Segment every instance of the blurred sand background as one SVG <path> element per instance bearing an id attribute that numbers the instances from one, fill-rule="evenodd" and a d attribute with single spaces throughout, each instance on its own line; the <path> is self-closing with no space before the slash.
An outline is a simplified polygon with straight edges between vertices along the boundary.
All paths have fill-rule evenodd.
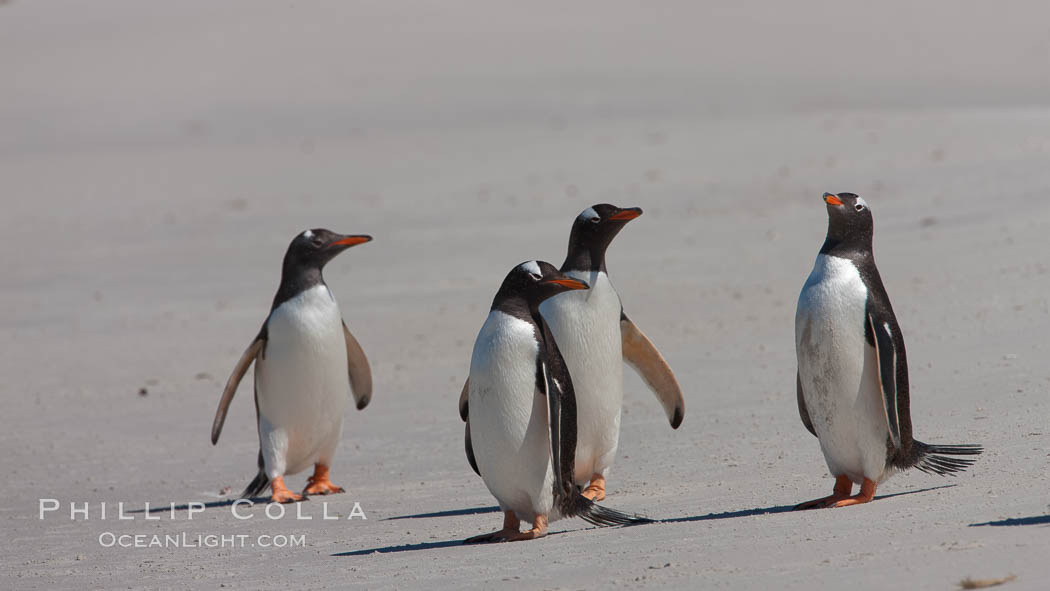
<path id="1" fill-rule="evenodd" d="M 1050 570 L 1050 346 L 1050 6 L 1045 2 L 664 2 L 176 2 L 16 0 L 0 4 L 0 365 L 3 427 L 0 431 L 0 588 L 459 588 L 499 584 L 512 588 L 674 587 L 752 589 L 866 588 L 949 589 L 965 577 L 1018 576 L 1009 589 L 1044 589 Z M 499 282 L 512 265 L 534 257 L 561 264 L 572 218 L 597 201 L 645 208 L 609 249 L 609 268 L 629 314 L 662 349 L 687 392 L 686 422 L 672 432 L 654 398 L 629 369 L 620 452 L 606 505 L 671 521 L 631 529 L 595 530 L 578 520 L 557 522 L 542 542 L 462 548 L 457 541 L 499 526 L 493 500 L 466 464 L 455 405 L 475 337 Z M 884 483 L 874 504 L 833 511 L 786 513 L 792 504 L 830 493 L 832 483 L 817 444 L 798 421 L 794 390 L 794 303 L 825 233 L 824 190 L 858 192 L 873 206 L 878 263 L 907 339 L 916 437 L 934 443 L 981 443 L 988 449 L 971 471 L 951 480 L 910 472 Z M 372 362 L 377 391 L 369 409 L 349 412 L 332 477 L 348 494 L 308 501 L 309 521 L 234 518 L 224 506 L 160 521 L 98 519 L 98 503 L 215 502 L 224 486 L 239 491 L 255 473 L 256 440 L 250 378 L 245 380 L 217 448 L 207 438 L 222 383 L 268 311 L 287 241 L 308 226 L 375 235 L 375 242 L 347 252 L 327 267 L 326 278 Z M 103 549 L 97 539 L 105 531 L 134 534 L 306 534 L 304 549 Z M 368 521 L 322 521 L 319 503 L 344 516 L 359 501 Z M 92 502 L 91 521 L 69 521 L 68 502 Z M 37 519 L 39 498 L 59 498 L 65 511 Z"/>

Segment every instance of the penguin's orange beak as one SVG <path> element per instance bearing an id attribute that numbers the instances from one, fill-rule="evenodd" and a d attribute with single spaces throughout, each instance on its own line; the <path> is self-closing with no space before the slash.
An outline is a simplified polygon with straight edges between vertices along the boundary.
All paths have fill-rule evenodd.
<path id="1" fill-rule="evenodd" d="M 584 282 L 568 278 L 566 279 L 551 279 L 544 282 L 545 283 L 552 283 L 574 290 L 580 290 L 589 289 L 589 286 Z"/>
<path id="2" fill-rule="evenodd" d="M 348 247 L 366 243 L 372 240 L 372 237 L 367 235 L 356 235 L 354 236 L 348 236 L 340 240 L 334 242 L 329 246 L 344 246 Z"/>
<path id="3" fill-rule="evenodd" d="M 824 193 L 823 198 L 825 202 L 829 205 L 833 205 L 838 206 L 843 205 L 843 201 L 835 195 L 831 193 Z"/>
<path id="4" fill-rule="evenodd" d="M 611 216 L 607 219 L 615 221 L 627 221 L 632 220 L 643 214 L 641 208 L 635 207 L 625 209 Z"/>

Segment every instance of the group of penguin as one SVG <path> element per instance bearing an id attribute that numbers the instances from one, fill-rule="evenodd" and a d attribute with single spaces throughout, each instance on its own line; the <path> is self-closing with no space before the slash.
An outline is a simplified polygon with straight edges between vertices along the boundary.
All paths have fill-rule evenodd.
<path id="1" fill-rule="evenodd" d="M 605 257 L 608 246 L 625 225 L 642 214 L 641 209 L 601 204 L 587 208 L 573 221 L 566 258 L 560 269 L 535 259 L 515 266 L 504 278 L 473 346 L 469 375 L 458 403 L 465 424 L 465 456 L 505 513 L 501 530 L 467 539 L 466 543 L 515 541 L 543 537 L 551 520 L 577 516 L 598 526 L 641 524 L 649 519 L 603 507 L 607 474 L 617 451 L 623 394 L 623 361 L 635 368 L 662 404 L 672 428 L 678 428 L 684 417 L 683 393 L 670 367 L 646 335 L 627 317 L 608 274 Z M 797 509 L 847 506 L 871 501 L 878 485 L 894 473 L 911 467 L 945 476 L 966 469 L 983 450 L 979 445 L 930 445 L 913 439 L 909 403 L 908 369 L 903 337 L 873 258 L 873 218 L 867 203 L 854 193 L 823 194 L 829 223 L 827 235 L 799 297 L 795 321 L 798 409 L 804 427 L 817 438 L 835 483 L 832 495 L 797 505 Z M 371 400 L 372 382 L 368 359 L 343 320 L 340 309 L 321 272 L 327 262 L 346 249 L 372 240 L 367 235 L 343 235 L 315 228 L 295 236 L 285 253 L 280 285 L 260 331 L 239 360 L 224 389 L 212 427 L 212 444 L 217 442 L 231 401 L 244 374 L 255 363 L 255 400 L 260 447 L 257 474 L 241 495 L 250 498 L 271 488 L 271 502 L 296 502 L 308 496 L 344 492 L 329 479 L 329 469 L 341 436 L 345 406 L 351 394 L 359 411 Z M 312 466 L 314 471 L 301 495 L 288 490 L 282 478 Z M 522 520 L 533 525 L 521 532 Z"/>

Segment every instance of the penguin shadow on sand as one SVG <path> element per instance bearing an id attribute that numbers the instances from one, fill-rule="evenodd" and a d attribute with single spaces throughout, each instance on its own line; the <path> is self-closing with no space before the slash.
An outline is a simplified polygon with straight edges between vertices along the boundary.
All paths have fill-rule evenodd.
<path id="1" fill-rule="evenodd" d="M 498 513 L 502 510 L 497 506 L 492 506 L 488 507 L 480 507 L 416 514 L 391 517 L 384 519 L 384 521 L 396 520 L 453 517 L 492 513 Z"/>
<path id="2" fill-rule="evenodd" d="M 364 556 L 376 553 L 393 553 L 431 550 L 443 548 L 464 546 L 463 538 L 456 538 L 451 540 L 428 542 L 371 548 L 337 553 L 332 554 L 333 557 L 343 557 Z M 383 521 L 392 521 L 408 519 L 424 519 L 467 516 L 502 512 L 498 505 L 488 507 L 477 507 L 408 515 L 389 517 Z M 549 532 L 547 536 L 553 536 L 585 530 L 594 528 L 581 527 L 557 532 Z"/>
<path id="3" fill-rule="evenodd" d="M 675 518 L 656 519 L 649 525 L 683 523 L 757 516 L 792 512 L 796 505 L 791 504 L 749 509 Z M 376 553 L 394 553 L 433 550 L 444 548 L 465 546 L 461 537 L 450 540 L 423 542 L 371 548 L 330 554 L 334 557 L 346 557 L 365 556 Z M 479 507 L 391 517 L 384 520 L 422 519 L 453 517 L 501 512 L 498 506 Z M 1050 515 L 1040 517 L 1005 520 L 1001 522 L 994 522 L 975 524 L 970 526 L 997 525 L 1017 525 L 1050 524 Z M 874 500 L 880 500 L 955 487 L 955 484 L 942 485 L 875 496 Z M 554 536 L 592 529 L 594 528 L 581 527 L 555 532 L 549 532 L 547 536 Z M 157 510 L 169 510 L 166 508 L 158 508 Z"/>
<path id="4" fill-rule="evenodd" d="M 796 505 L 779 505 L 761 508 L 756 508 L 692 516 L 654 520 L 655 523 L 677 523 L 735 518 L 790 512 L 794 509 Z M 424 519 L 429 518 L 456 517 L 500 512 L 500 508 L 496 506 L 460 509 L 409 515 L 390 517 L 384 520 Z M 880 495 L 875 496 L 874 500 L 879 500 L 955 487 L 955 483 L 931 487 Z M 1019 523 L 991 522 L 971 525 L 1023 525 L 1041 523 L 1050 523 L 1050 515 L 1046 516 L 1009 520 L 1007 522 L 1018 521 L 1037 520 L 1030 523 Z M 167 508 L 160 508 L 157 510 L 167 510 Z"/>
<path id="5" fill-rule="evenodd" d="M 153 514 L 189 511 L 191 508 L 195 510 L 201 507 L 207 509 L 231 506 L 239 500 L 250 501 L 253 505 L 266 504 L 270 503 L 270 497 L 266 496 L 260 496 L 251 498 L 232 498 L 207 502 L 198 504 L 194 504 L 186 503 L 172 507 L 171 504 L 165 504 L 154 507 L 151 506 L 148 511 L 145 509 L 138 509 L 125 512 L 128 514 Z"/>
<path id="6" fill-rule="evenodd" d="M 710 513 L 703 515 L 691 516 L 656 520 L 656 523 L 668 524 L 727 519 L 793 512 L 797 505 L 792 504 L 725 512 L 719 513 Z M 937 486 L 874 496 L 874 500 L 879 500 L 955 487 L 955 483 Z"/>
<path id="7" fill-rule="evenodd" d="M 365 556 L 377 553 L 381 554 L 431 550 L 452 547 L 472 548 L 477 546 L 464 544 L 463 538 L 455 538 L 450 540 L 429 542 L 412 543 L 400 545 L 380 547 L 349 551 L 331 554 L 332 557 L 344 557 Z M 491 513 L 501 512 L 498 506 L 479 510 L 471 509 L 461 510 L 467 512 L 451 511 L 436 513 L 435 516 L 454 516 L 458 514 Z M 584 526 L 560 531 L 548 531 L 544 537 L 551 537 L 601 528 Z M 423 517 L 424 515 L 418 516 L 406 516 L 401 518 L 408 518 Z"/>
<path id="8" fill-rule="evenodd" d="M 1010 518 L 1001 520 L 970 524 L 969 527 L 995 526 L 999 527 L 1004 526 L 1019 526 L 1042 525 L 1050 525 L 1050 514 L 1045 515 L 1018 518 Z"/>

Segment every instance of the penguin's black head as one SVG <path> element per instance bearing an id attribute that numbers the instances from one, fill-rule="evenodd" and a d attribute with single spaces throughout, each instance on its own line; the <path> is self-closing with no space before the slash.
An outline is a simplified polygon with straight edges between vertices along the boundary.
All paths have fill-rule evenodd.
<path id="1" fill-rule="evenodd" d="M 293 239 L 289 245 L 284 258 L 280 285 L 274 298 L 271 310 L 308 289 L 323 284 L 322 271 L 324 265 L 341 252 L 352 246 L 371 241 L 372 237 L 365 235 L 340 235 L 325 229 L 314 229 L 304 231 Z"/>
<path id="2" fill-rule="evenodd" d="M 629 221 L 642 215 L 641 207 L 623 208 L 608 204 L 597 204 L 583 211 L 575 220 L 571 231 L 565 268 L 573 270 L 605 270 L 604 259 L 606 250 L 613 239 Z"/>
<path id="3" fill-rule="evenodd" d="M 294 238 L 287 249 L 284 260 L 284 269 L 314 269 L 321 270 L 327 262 L 346 249 L 372 240 L 371 236 L 365 235 L 340 235 L 325 229 L 311 229 L 303 232 Z"/>
<path id="4" fill-rule="evenodd" d="M 499 308 L 507 302 L 513 301 L 524 302 L 531 309 L 536 309 L 541 302 L 551 297 L 567 291 L 585 289 L 590 287 L 584 282 L 568 277 L 551 264 L 543 261 L 527 261 L 513 268 L 505 278 L 493 303 L 493 308 Z"/>
<path id="5" fill-rule="evenodd" d="M 836 247 L 857 250 L 871 249 L 871 245 L 873 233 L 873 218 L 867 203 L 858 195 L 851 193 L 825 193 L 823 197 L 828 213 L 829 221 L 826 241 L 822 252 Z"/>

